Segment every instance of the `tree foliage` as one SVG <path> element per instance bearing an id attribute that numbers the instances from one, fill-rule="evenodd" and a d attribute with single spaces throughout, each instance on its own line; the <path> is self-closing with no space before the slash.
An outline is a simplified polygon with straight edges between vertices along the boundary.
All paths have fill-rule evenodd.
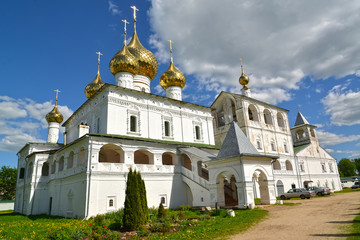
<path id="1" fill-rule="evenodd" d="M 147 223 L 148 219 L 148 211 L 146 193 L 145 184 L 141 176 L 140 172 L 133 171 L 130 169 L 127 179 L 126 194 L 124 206 L 123 225 L 124 229 L 130 231 L 138 229 L 141 226 Z"/>
<path id="2" fill-rule="evenodd" d="M 360 174 L 360 158 L 355 158 L 357 159 L 353 159 L 353 161 L 355 164 L 357 173 L 358 173 L 359 176 Z"/>
<path id="3" fill-rule="evenodd" d="M 343 159 L 342 158 L 338 164 L 339 172 L 341 177 L 348 177 L 356 175 L 356 167 L 354 162 L 348 159 L 344 158 Z"/>
<path id="4" fill-rule="evenodd" d="M 17 170 L 18 169 L 5 166 L 2 166 L 0 170 L 0 200 L 13 200 L 15 196 L 15 192 L 17 175 Z"/>

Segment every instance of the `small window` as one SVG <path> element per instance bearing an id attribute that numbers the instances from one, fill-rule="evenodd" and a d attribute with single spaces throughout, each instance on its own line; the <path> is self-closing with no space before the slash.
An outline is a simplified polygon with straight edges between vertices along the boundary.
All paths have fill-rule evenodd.
<path id="1" fill-rule="evenodd" d="M 160 196 L 160 200 L 161 204 L 165 207 L 167 206 L 167 195 L 165 194 L 161 194 Z"/>
<path id="2" fill-rule="evenodd" d="M 305 171 L 304 164 L 305 163 L 300 163 L 300 171 L 303 172 Z"/>
<path id="3" fill-rule="evenodd" d="M 25 172 L 25 168 L 20 168 L 19 179 L 24 179 Z"/>
<path id="4" fill-rule="evenodd" d="M 136 124 L 137 122 L 136 116 L 130 116 L 130 131 L 133 132 L 137 132 Z"/>
<path id="5" fill-rule="evenodd" d="M 326 168 L 325 164 L 322 164 L 322 171 L 325 172 L 326 172 Z"/>
<path id="6" fill-rule="evenodd" d="M 168 136 L 166 137 L 170 136 L 170 122 L 169 121 L 165 121 L 164 124 L 165 132 L 165 136 Z"/>
<path id="7" fill-rule="evenodd" d="M 48 176 L 49 174 L 49 164 L 46 162 L 45 162 L 42 167 L 42 176 Z"/>
<path id="8" fill-rule="evenodd" d="M 272 151 L 276 151 L 275 144 L 273 141 L 271 144 L 271 147 Z"/>
<path id="9" fill-rule="evenodd" d="M 249 108 L 248 111 L 249 116 L 249 120 L 252 120 L 253 122 L 254 119 L 252 110 Z"/>
<path id="10" fill-rule="evenodd" d="M 262 148 L 260 140 L 257 140 L 257 149 L 261 150 Z"/>
<path id="11" fill-rule="evenodd" d="M 115 200 L 111 199 L 109 201 L 109 207 L 113 207 L 114 205 L 114 201 Z"/>
<path id="12" fill-rule="evenodd" d="M 201 138 L 200 130 L 200 126 L 195 126 L 195 136 L 196 140 L 200 140 Z"/>
<path id="13" fill-rule="evenodd" d="M 166 197 L 161 197 L 161 203 L 164 204 L 166 203 L 165 198 Z"/>
<path id="14" fill-rule="evenodd" d="M 330 172 L 335 172 L 333 171 L 333 167 L 332 163 L 329 163 L 329 166 Z"/>
<path id="15" fill-rule="evenodd" d="M 295 186 L 297 185 L 293 184 L 291 185 L 292 189 L 295 189 L 297 187 Z"/>
<path id="16" fill-rule="evenodd" d="M 100 118 L 97 118 L 97 128 L 96 129 L 97 133 L 100 133 Z"/>
<path id="17" fill-rule="evenodd" d="M 217 115 L 217 121 L 218 127 L 224 126 L 225 124 L 225 120 L 224 113 L 222 112 L 218 112 Z"/>
<path id="18" fill-rule="evenodd" d="M 290 152 L 288 150 L 287 144 L 285 143 L 284 143 L 284 147 L 285 153 L 286 153 Z"/>

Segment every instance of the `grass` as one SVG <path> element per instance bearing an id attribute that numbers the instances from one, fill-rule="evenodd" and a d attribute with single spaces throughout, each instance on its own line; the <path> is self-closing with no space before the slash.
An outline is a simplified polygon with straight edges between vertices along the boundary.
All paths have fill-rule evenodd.
<path id="1" fill-rule="evenodd" d="M 355 189 L 347 188 L 342 188 L 344 189 L 340 191 L 336 191 L 333 193 L 347 193 L 360 191 L 360 188 Z"/>
<path id="2" fill-rule="evenodd" d="M 149 224 L 149 228 L 142 228 L 130 239 L 137 239 L 145 237 L 147 239 L 224 239 L 228 236 L 234 234 L 244 231 L 262 220 L 267 216 L 268 212 L 257 208 L 253 210 L 235 210 L 236 217 L 231 217 L 227 215 L 225 210 L 207 212 L 203 212 L 198 210 L 167 210 L 167 215 L 166 219 L 156 219 L 156 214 L 157 209 L 149 209 L 153 214 Z M 104 215 L 100 215 L 94 218 L 83 221 L 80 219 L 68 219 L 60 217 L 48 216 L 44 215 L 38 216 L 26 216 L 6 211 L 0 213 L 0 239 L 12 240 L 13 239 L 82 239 L 119 239 L 125 234 L 118 231 L 112 231 L 108 228 L 115 229 L 119 229 L 119 225 L 114 226 L 114 219 L 120 216 L 115 213 Z"/>

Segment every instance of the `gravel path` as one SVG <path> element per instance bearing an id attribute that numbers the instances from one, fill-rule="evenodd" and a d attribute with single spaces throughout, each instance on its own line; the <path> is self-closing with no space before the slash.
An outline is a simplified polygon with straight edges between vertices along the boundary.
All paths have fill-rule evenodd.
<path id="1" fill-rule="evenodd" d="M 329 197 L 325 197 L 300 200 L 293 200 L 288 202 L 298 202 L 302 204 L 291 206 L 285 206 L 277 205 L 266 207 L 269 212 L 269 217 L 244 233 L 232 236 L 230 239 L 264 239 L 268 240 L 297 239 L 346 239 L 350 234 L 342 233 L 344 228 L 351 225 L 354 218 L 360 214 L 360 192 L 355 192 L 351 193 L 337 194 Z M 354 235 L 360 238 L 360 233 Z"/>

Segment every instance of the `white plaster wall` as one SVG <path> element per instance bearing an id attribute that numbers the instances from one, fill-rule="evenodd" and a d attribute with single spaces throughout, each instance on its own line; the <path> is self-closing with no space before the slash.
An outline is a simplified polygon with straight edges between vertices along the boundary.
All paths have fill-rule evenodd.
<path id="1" fill-rule="evenodd" d="M 0 200 L 0 211 L 13 210 L 14 210 L 14 202 L 1 202 Z"/>

